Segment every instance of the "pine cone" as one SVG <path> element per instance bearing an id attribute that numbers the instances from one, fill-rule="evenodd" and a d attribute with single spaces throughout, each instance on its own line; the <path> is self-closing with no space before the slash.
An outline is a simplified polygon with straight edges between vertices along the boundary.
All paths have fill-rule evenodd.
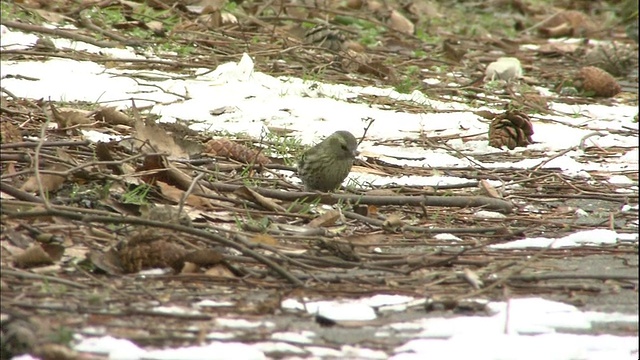
<path id="1" fill-rule="evenodd" d="M 598 67 L 588 66 L 581 69 L 574 79 L 573 84 L 579 90 L 588 93 L 588 95 L 599 97 L 613 97 L 621 91 L 621 88 L 613 76 Z"/>
<path id="2" fill-rule="evenodd" d="M 265 165 L 271 163 L 270 159 L 256 151 L 245 146 L 227 139 L 218 139 L 216 140 L 211 140 L 205 144 L 205 152 L 215 155 L 227 157 L 245 163 L 254 163 L 260 165 Z"/>
<path id="3" fill-rule="evenodd" d="M 498 148 L 506 146 L 511 150 L 518 146 L 526 146 L 533 143 L 531 135 L 534 133 L 530 119 L 527 115 L 519 111 L 508 111 L 496 117 L 491 123 L 489 130 L 489 145 Z"/>
<path id="4" fill-rule="evenodd" d="M 167 239 L 171 237 L 169 232 L 160 232 L 156 229 L 145 229 L 132 237 L 127 244 L 118 249 L 118 253 L 123 270 L 127 273 L 134 273 L 146 269 L 171 267 L 175 269 L 181 267 L 180 263 L 184 262 L 184 258 L 187 252 L 183 247 Z"/>

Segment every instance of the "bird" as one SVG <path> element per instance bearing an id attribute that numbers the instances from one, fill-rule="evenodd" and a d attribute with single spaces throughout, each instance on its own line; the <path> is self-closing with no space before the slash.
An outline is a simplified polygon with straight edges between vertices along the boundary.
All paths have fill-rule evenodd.
<path id="1" fill-rule="evenodd" d="M 358 143 L 354 135 L 347 131 L 336 131 L 319 143 L 304 152 L 298 163 L 298 174 L 303 184 L 306 191 L 317 191 L 326 192 L 334 190 L 340 186 L 349 173 L 356 157 L 359 153 L 357 150 Z"/>

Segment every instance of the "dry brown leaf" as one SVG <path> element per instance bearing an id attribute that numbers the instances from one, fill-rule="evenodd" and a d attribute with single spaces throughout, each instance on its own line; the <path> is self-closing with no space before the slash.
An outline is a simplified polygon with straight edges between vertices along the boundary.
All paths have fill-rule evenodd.
<path id="1" fill-rule="evenodd" d="M 575 10 L 566 10 L 558 13 L 545 22 L 538 28 L 538 32 L 543 36 L 551 38 L 566 36 L 586 36 L 597 31 L 597 26 L 585 13 Z"/>
<path id="2" fill-rule="evenodd" d="M 227 267 L 220 265 L 211 268 L 205 271 L 205 275 L 228 278 L 234 278 L 236 277 Z"/>
<path id="3" fill-rule="evenodd" d="M 127 115 L 113 107 L 106 107 L 98 110 L 95 115 L 95 119 L 99 121 L 103 121 L 108 124 L 115 125 L 119 125 L 134 126 L 134 120 Z"/>
<path id="4" fill-rule="evenodd" d="M 347 4 L 346 5 L 348 8 L 357 10 L 361 8 L 364 4 L 365 0 L 347 0 Z"/>
<path id="5" fill-rule="evenodd" d="M 193 263 L 189 262 L 184 262 L 184 263 L 181 269 L 177 269 L 175 272 L 178 274 L 192 274 L 200 272 L 200 267 L 197 265 Z"/>
<path id="6" fill-rule="evenodd" d="M 326 227 L 334 225 L 341 215 L 340 211 L 336 210 L 330 210 L 315 218 L 309 222 L 308 226 L 313 227 Z"/>
<path id="7" fill-rule="evenodd" d="M 56 156 L 58 159 L 68 163 L 71 164 L 77 165 L 78 164 L 75 157 L 66 152 L 63 148 L 59 147 L 56 150 Z"/>
<path id="8" fill-rule="evenodd" d="M 252 242 L 268 245 L 275 246 L 279 244 L 278 240 L 271 236 L 267 234 L 258 234 L 251 238 Z"/>
<path id="9" fill-rule="evenodd" d="M 13 259 L 14 264 L 19 268 L 30 268 L 54 264 L 56 261 L 60 260 L 65 250 L 64 246 L 53 244 L 37 244 L 28 248 L 20 254 L 14 256 Z"/>
<path id="10" fill-rule="evenodd" d="M 93 122 L 89 117 L 94 113 L 87 110 L 83 110 L 71 108 L 57 108 L 51 103 L 49 107 L 53 116 L 54 121 L 58 124 L 59 129 L 63 129 L 71 127 L 77 125 L 84 125 L 89 124 Z"/>
<path id="11" fill-rule="evenodd" d="M 366 195 L 371 196 L 393 196 L 398 195 L 393 190 L 387 189 L 372 189 L 374 190 L 370 190 L 366 191 Z"/>
<path id="12" fill-rule="evenodd" d="M 355 166 L 352 166 L 352 172 L 366 173 L 378 175 L 383 176 L 389 176 L 389 174 L 380 169 L 365 167 L 357 165 L 353 165 Z M 382 156 L 380 155 L 376 155 L 378 158 Z"/>
<path id="13" fill-rule="evenodd" d="M 421 0 L 413 1 L 407 2 L 404 8 L 413 20 L 423 19 L 442 18 L 444 17 L 438 9 L 438 5 L 433 1 Z"/>
<path id="14" fill-rule="evenodd" d="M 209 8 L 213 10 L 219 10 L 223 8 L 228 2 L 228 0 L 201 0 L 196 4 L 203 7 L 204 8 Z"/>
<path id="15" fill-rule="evenodd" d="M 238 21 L 237 17 L 233 14 L 227 12 L 223 12 L 221 15 L 222 24 L 224 25 L 231 24 L 236 24 L 239 22 Z"/>
<path id="16" fill-rule="evenodd" d="M 52 174 L 42 174 L 41 172 L 40 177 L 44 193 L 54 192 L 60 189 L 63 185 L 66 180 L 65 176 L 56 175 Z M 37 179 L 34 173 L 30 178 L 28 178 L 22 186 L 21 189 L 22 190 L 30 193 L 39 191 L 38 186 Z M 61 172 L 66 170 L 66 167 L 60 164 L 53 164 L 48 170 Z"/>
<path id="17" fill-rule="evenodd" d="M 46 343 L 37 345 L 33 350 L 33 355 L 41 359 L 71 360 L 75 360 L 81 358 L 79 354 L 65 345 L 48 342 Z"/>
<path id="18" fill-rule="evenodd" d="M 395 214 L 390 214 L 384 221 L 382 227 L 385 229 L 393 231 L 403 226 L 404 226 L 404 222 L 402 220 L 399 216 Z"/>
<path id="19" fill-rule="evenodd" d="M 42 9 L 30 9 L 30 10 L 35 12 L 41 17 L 51 23 L 55 23 L 58 24 L 68 20 L 69 21 L 73 22 L 75 20 L 73 19 L 65 16 L 58 12 L 55 12 Z"/>
<path id="20" fill-rule="evenodd" d="M 343 70 L 348 73 L 360 72 L 360 69 L 366 69 L 366 68 L 370 62 L 370 58 L 366 54 L 357 52 L 353 50 L 347 49 L 341 58 L 341 66 Z"/>
<path id="21" fill-rule="evenodd" d="M 485 119 L 491 120 L 500 114 L 498 114 L 494 113 L 488 110 L 479 110 L 472 112 L 476 115 L 481 117 Z"/>
<path id="22" fill-rule="evenodd" d="M 580 44 L 572 43 L 557 42 L 553 43 L 546 43 L 541 45 L 538 50 L 539 53 L 545 55 L 554 55 L 561 54 L 559 55 L 572 54 L 580 48 Z"/>
<path id="23" fill-rule="evenodd" d="M 477 274 L 471 270 L 467 268 L 466 267 L 463 271 L 463 276 L 466 281 L 475 289 L 479 289 L 484 285 L 483 282 Z"/>
<path id="24" fill-rule="evenodd" d="M 203 14 L 199 15 L 196 20 L 198 25 L 199 24 L 204 26 L 208 29 L 215 29 L 219 28 L 222 23 L 222 17 L 220 11 L 210 11 L 208 12 L 203 12 Z"/>
<path id="25" fill-rule="evenodd" d="M 287 211 L 285 209 L 273 200 L 264 196 L 245 186 L 242 186 L 233 192 L 238 196 L 255 203 L 260 205 L 269 210 L 283 213 Z"/>
<path id="26" fill-rule="evenodd" d="M 161 34 L 165 32 L 164 25 L 162 22 L 158 21 L 150 21 L 145 23 L 145 26 L 150 30 L 156 34 Z"/>
<path id="27" fill-rule="evenodd" d="M 171 158 L 188 158 L 188 152 L 177 145 L 173 137 L 169 135 L 166 131 L 151 121 L 145 123 L 136 119 L 135 124 L 135 131 L 136 129 L 135 137 L 144 142 L 146 141 L 154 148 L 153 152 L 158 152 L 167 154 Z M 148 153 L 148 149 L 142 147 L 141 151 Z"/>
<path id="28" fill-rule="evenodd" d="M 138 9 L 144 6 L 149 6 L 142 3 L 137 2 L 133 1 L 123 0 L 119 0 L 119 3 L 123 5 L 125 7 L 132 9 Z"/>
<path id="29" fill-rule="evenodd" d="M 494 198 L 503 198 L 500 194 L 488 181 L 484 179 L 480 181 L 479 186 L 484 193 L 488 196 Z"/>
<path id="30" fill-rule="evenodd" d="M 0 122 L 0 143 L 4 144 L 20 142 L 22 141 L 22 132 L 10 121 L 4 120 Z"/>
<path id="31" fill-rule="evenodd" d="M 366 1 L 366 3 L 368 10 L 375 13 L 375 12 L 379 12 L 383 10 L 384 9 L 384 5 L 380 2 L 375 0 L 368 0 L 370 1 Z"/>
<path id="32" fill-rule="evenodd" d="M 396 71 L 392 66 L 388 66 L 382 61 L 376 60 L 359 67 L 358 71 L 363 74 L 369 74 L 377 77 L 381 79 L 387 79 L 390 81 L 396 81 L 397 78 Z"/>
<path id="33" fill-rule="evenodd" d="M 104 142 L 98 142 L 96 145 L 95 152 L 96 156 L 99 161 L 103 161 L 108 162 L 114 161 L 114 159 L 109 148 L 109 144 Z M 109 164 L 107 165 L 100 165 L 100 167 L 108 169 L 115 175 L 123 175 L 124 173 L 123 166 L 116 164 Z"/>
<path id="34" fill-rule="evenodd" d="M 16 162 L 14 161 L 7 161 L 3 163 L 5 167 L 3 174 L 4 175 L 11 175 L 16 174 Z M 5 196 L 11 196 L 4 193 L 3 192 L 0 196 L 4 197 Z M 7 178 L 13 178 L 13 176 L 7 176 Z"/>
<path id="35" fill-rule="evenodd" d="M 169 199 L 177 203 L 179 203 L 184 195 L 185 191 L 184 191 L 166 183 L 161 181 L 157 181 L 156 184 L 160 189 L 162 194 Z M 189 194 L 186 199 L 185 203 L 196 208 L 203 209 L 211 209 L 212 206 L 208 199 L 193 195 L 194 194 Z"/>
<path id="36" fill-rule="evenodd" d="M 349 242 L 354 246 L 366 246 L 377 245 L 381 243 L 385 239 L 386 235 L 380 234 L 365 234 L 361 235 L 351 235 L 344 238 L 344 240 Z"/>
<path id="37" fill-rule="evenodd" d="M 389 20 L 389 26 L 394 29 L 402 33 L 412 35 L 415 31 L 415 27 L 413 23 L 402 14 L 396 10 L 392 10 Z"/>
<path id="38" fill-rule="evenodd" d="M 457 63 L 460 62 L 466 53 L 466 50 L 447 38 L 442 44 L 442 50 L 447 59 Z"/>
<path id="39" fill-rule="evenodd" d="M 107 252 L 103 253 L 99 251 L 93 250 L 89 252 L 87 258 L 91 263 L 94 266 L 110 275 L 120 275 L 124 272 L 121 264 L 119 255 L 115 249 L 111 248 Z"/>
<path id="40" fill-rule="evenodd" d="M 234 222 L 237 218 L 237 216 L 234 211 L 234 213 L 227 211 L 219 211 L 213 212 L 209 211 L 207 212 L 203 212 L 199 213 L 199 217 L 200 216 L 207 220 L 214 222 Z"/>

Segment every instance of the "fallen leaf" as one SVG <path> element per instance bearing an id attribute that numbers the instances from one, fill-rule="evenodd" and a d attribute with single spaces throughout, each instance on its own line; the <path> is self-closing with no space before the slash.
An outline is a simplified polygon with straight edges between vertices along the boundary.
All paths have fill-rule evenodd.
<path id="1" fill-rule="evenodd" d="M 10 121 L 4 120 L 0 122 L 0 143 L 4 144 L 20 142 L 22 141 L 22 132 Z"/>
<path id="2" fill-rule="evenodd" d="M 282 213 L 286 212 L 286 209 L 279 205 L 273 200 L 261 195 L 253 190 L 245 186 L 243 186 L 234 191 L 234 195 L 235 194 L 247 200 L 252 201 L 260 205 L 269 210 Z"/>
<path id="3" fill-rule="evenodd" d="M 484 193 L 488 196 L 494 198 L 502 198 L 502 197 L 499 193 L 488 181 L 484 179 L 480 181 L 479 186 Z"/>
<path id="4" fill-rule="evenodd" d="M 154 152 L 165 153 L 171 158 L 189 158 L 188 152 L 177 145 L 173 137 L 169 135 L 166 131 L 151 121 L 145 123 L 142 121 L 135 121 L 135 137 L 143 142 L 147 142 L 151 145 L 153 150 L 151 151 L 142 147 L 142 151 L 147 153 Z"/>
<path id="5" fill-rule="evenodd" d="M 389 26 L 394 29 L 402 33 L 411 35 L 415 32 L 415 28 L 414 24 L 403 15 L 396 10 L 392 10 L 391 15 L 389 21 Z"/>
<path id="6" fill-rule="evenodd" d="M 271 236 L 267 234 L 258 234 L 251 238 L 252 242 L 259 243 L 274 246 L 279 244 L 278 240 Z"/>
<path id="7" fill-rule="evenodd" d="M 84 125 L 92 123 L 94 121 L 90 117 L 93 113 L 92 111 L 69 108 L 57 108 L 51 102 L 50 108 L 53 118 L 58 125 L 58 129 L 63 129 L 71 127 L 78 125 Z"/>
<path id="8" fill-rule="evenodd" d="M 106 107 L 98 110 L 95 115 L 95 119 L 99 121 L 103 121 L 108 124 L 115 125 L 119 125 L 134 126 L 135 123 L 134 120 L 127 115 L 113 107 Z"/>
<path id="9" fill-rule="evenodd" d="M 384 229 L 394 231 L 400 227 L 404 226 L 404 224 L 402 220 L 398 215 L 394 214 L 392 214 L 387 217 L 384 221 L 382 226 Z"/>
<path id="10" fill-rule="evenodd" d="M 31 268 L 46 265 L 51 265 L 60 260 L 63 254 L 65 249 L 63 246 L 54 244 L 38 244 L 27 248 L 24 252 L 13 257 L 13 261 L 17 268 Z"/>
<path id="11" fill-rule="evenodd" d="M 55 192 L 61 188 L 66 180 L 67 177 L 53 174 L 44 174 L 40 173 L 40 178 L 44 193 Z M 22 185 L 21 190 L 32 193 L 39 191 L 38 186 L 37 178 L 34 174 L 26 180 L 24 184 Z M 60 164 L 54 164 L 47 170 L 56 171 L 65 171 L 67 168 Z"/>
<path id="12" fill-rule="evenodd" d="M 163 195 L 177 203 L 179 203 L 184 195 L 185 191 L 184 191 L 166 183 L 161 181 L 157 181 L 156 184 L 160 189 L 162 194 Z M 191 206 L 201 209 L 211 209 L 212 207 L 208 199 L 190 194 L 186 197 L 185 203 Z"/>
<path id="13" fill-rule="evenodd" d="M 315 218 L 309 222 L 308 226 L 313 227 L 326 227 L 334 225 L 341 215 L 340 211 L 336 210 L 330 210 Z"/>

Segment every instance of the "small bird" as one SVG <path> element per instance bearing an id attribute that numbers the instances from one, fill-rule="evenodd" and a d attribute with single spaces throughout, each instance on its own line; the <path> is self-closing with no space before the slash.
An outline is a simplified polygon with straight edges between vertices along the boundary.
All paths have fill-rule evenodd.
<path id="1" fill-rule="evenodd" d="M 358 144 L 356 138 L 349 131 L 337 131 L 319 143 L 307 150 L 302 156 L 298 163 L 298 174 L 302 181 L 305 187 L 305 191 L 320 191 L 324 192 L 335 190 L 343 181 L 349 173 L 356 157 L 359 153 L 357 149 Z"/>

